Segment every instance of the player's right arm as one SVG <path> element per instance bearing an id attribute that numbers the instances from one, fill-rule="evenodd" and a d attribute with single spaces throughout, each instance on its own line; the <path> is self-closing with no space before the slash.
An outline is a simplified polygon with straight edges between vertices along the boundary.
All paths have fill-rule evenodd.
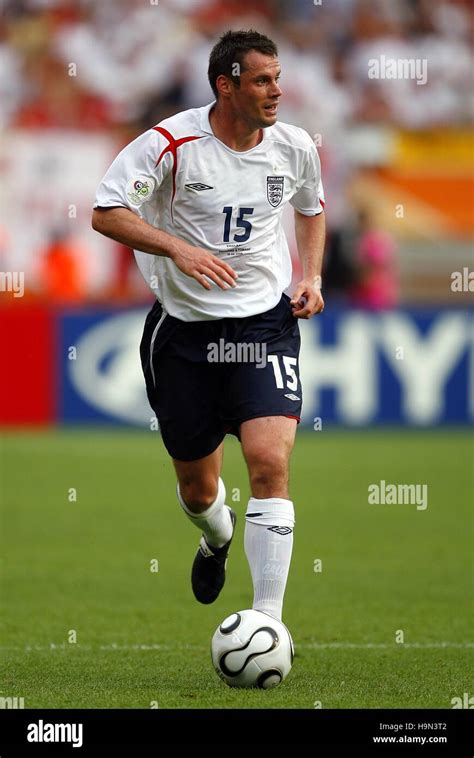
<path id="1" fill-rule="evenodd" d="M 154 255 L 162 255 L 170 258 L 183 273 L 193 278 L 205 289 L 211 289 L 209 279 L 223 289 L 235 286 L 236 272 L 226 263 L 203 248 L 196 247 L 164 231 L 157 229 L 128 208 L 122 207 L 98 207 L 93 210 L 92 221 L 92 226 L 94 230 L 127 246 Z"/>
<path id="2" fill-rule="evenodd" d="M 147 217 L 146 208 L 153 208 L 157 193 L 162 191 L 161 186 L 173 170 L 174 160 L 171 151 L 167 150 L 168 141 L 154 128 L 141 135 L 123 149 L 117 156 L 103 178 L 97 190 L 91 226 L 100 233 L 136 250 L 153 255 L 169 257 L 184 274 L 193 278 L 205 289 L 210 290 L 213 282 L 224 290 L 235 285 L 236 273 L 228 264 L 204 248 L 194 246 L 170 233 L 155 227 L 150 221 L 155 215 L 154 211 Z"/>

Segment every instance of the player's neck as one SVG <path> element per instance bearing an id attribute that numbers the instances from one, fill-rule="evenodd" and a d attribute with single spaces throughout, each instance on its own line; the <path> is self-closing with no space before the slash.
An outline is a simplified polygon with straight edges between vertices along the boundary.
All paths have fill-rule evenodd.
<path id="1" fill-rule="evenodd" d="M 249 125 L 245 122 L 237 117 L 233 112 L 221 107 L 218 102 L 211 110 L 209 116 L 210 124 L 214 134 L 218 139 L 231 149 L 236 151 L 243 152 L 250 150 L 261 142 L 263 138 L 263 130 L 258 128 L 253 130 L 249 129 Z"/>

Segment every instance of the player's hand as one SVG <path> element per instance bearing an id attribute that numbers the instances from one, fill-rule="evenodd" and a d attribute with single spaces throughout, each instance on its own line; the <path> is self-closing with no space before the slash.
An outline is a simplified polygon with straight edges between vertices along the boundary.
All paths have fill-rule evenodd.
<path id="1" fill-rule="evenodd" d="M 303 279 L 297 286 L 290 302 L 293 309 L 293 316 L 297 318 L 310 319 L 313 315 L 321 313 L 324 309 L 324 301 L 321 292 L 321 277 L 318 276 L 313 279 Z"/>
<path id="2" fill-rule="evenodd" d="M 205 289 L 209 290 L 213 287 L 208 280 L 212 281 L 221 288 L 225 290 L 236 286 L 236 280 L 238 276 L 232 267 L 214 255 L 202 248 L 193 246 L 186 243 L 182 242 L 172 255 L 172 259 L 178 268 L 185 274 L 193 278 Z"/>

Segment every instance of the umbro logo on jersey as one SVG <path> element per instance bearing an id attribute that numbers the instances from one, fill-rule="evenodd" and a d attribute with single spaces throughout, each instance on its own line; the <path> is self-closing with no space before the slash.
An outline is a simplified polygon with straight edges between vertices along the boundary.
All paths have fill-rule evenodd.
<path id="1" fill-rule="evenodd" d="M 283 198 L 284 180 L 284 176 L 267 176 L 267 197 L 268 201 L 272 207 L 277 207 L 281 202 Z"/>
<path id="2" fill-rule="evenodd" d="M 300 400 L 300 397 L 297 396 L 291 393 L 287 394 L 286 394 L 283 396 L 291 400 L 295 401 Z"/>
<path id="3" fill-rule="evenodd" d="M 213 187 L 200 182 L 195 182 L 197 183 L 190 183 L 185 185 L 185 188 L 192 191 L 200 191 L 213 189 Z"/>
<path id="4" fill-rule="evenodd" d="M 269 527 L 268 530 L 277 533 L 282 536 L 290 534 L 293 530 L 291 528 L 283 526 L 272 526 L 274 527 Z"/>

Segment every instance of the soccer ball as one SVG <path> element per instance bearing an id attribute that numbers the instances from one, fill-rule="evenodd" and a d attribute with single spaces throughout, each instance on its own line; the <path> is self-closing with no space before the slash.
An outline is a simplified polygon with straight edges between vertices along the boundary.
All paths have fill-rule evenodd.
<path id="1" fill-rule="evenodd" d="M 218 675 L 231 687 L 268 689 L 279 685 L 285 678 L 291 669 L 294 655 L 294 647 L 290 633 L 284 624 L 266 613 L 254 610 L 244 610 L 232 614 L 221 623 L 214 634 L 211 643 L 211 656 L 214 667 Z"/>

